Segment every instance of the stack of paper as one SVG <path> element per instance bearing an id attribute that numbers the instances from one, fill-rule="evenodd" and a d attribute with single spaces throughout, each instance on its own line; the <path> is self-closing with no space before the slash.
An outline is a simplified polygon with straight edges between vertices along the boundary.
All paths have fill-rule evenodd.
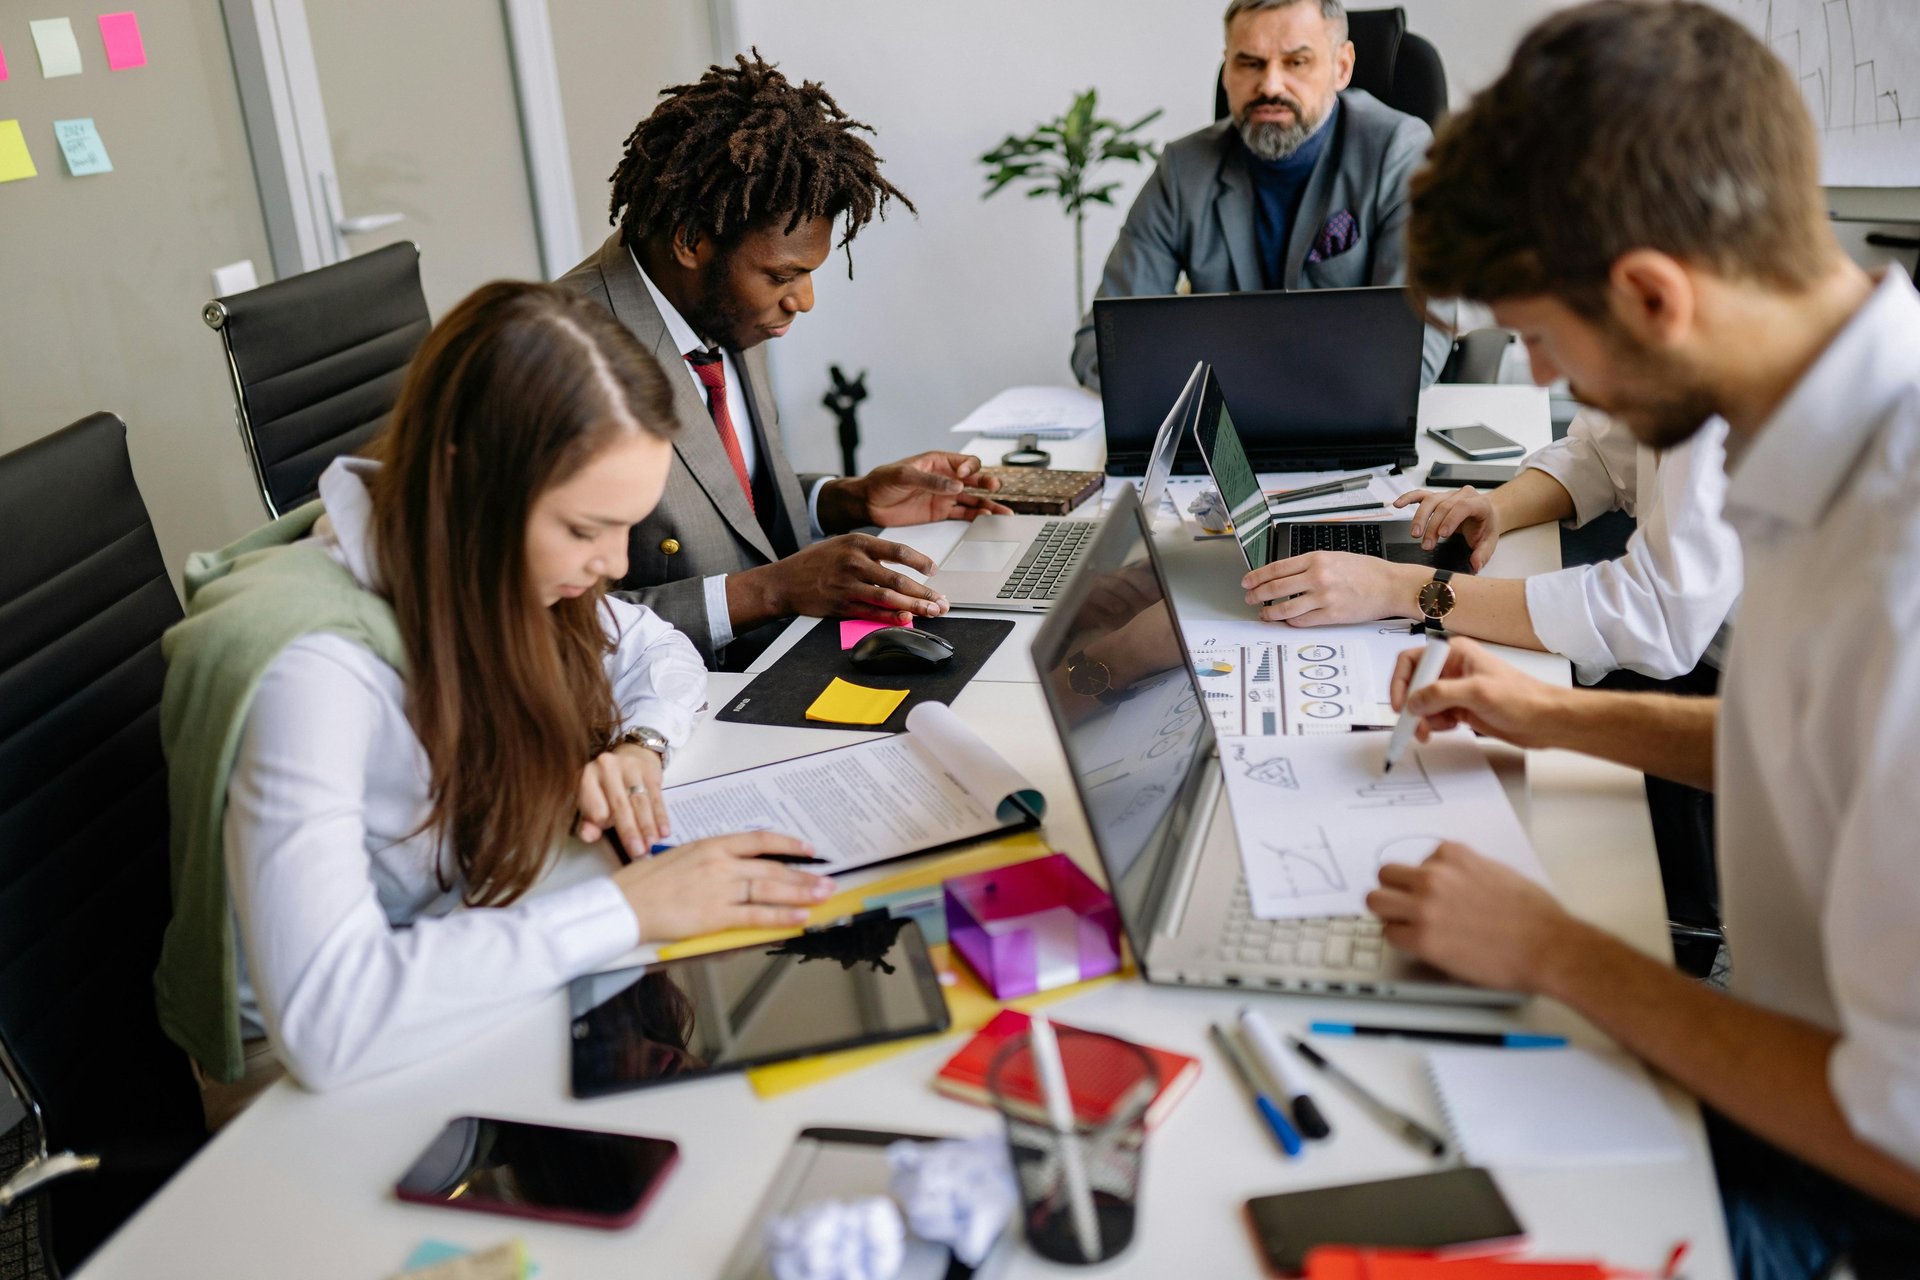
<path id="1" fill-rule="evenodd" d="M 1031 433 L 1043 439 L 1069 439 L 1104 421 L 1100 397 L 1077 387 L 1013 387 L 996 395 L 950 429 L 955 435 L 1012 438 Z"/>

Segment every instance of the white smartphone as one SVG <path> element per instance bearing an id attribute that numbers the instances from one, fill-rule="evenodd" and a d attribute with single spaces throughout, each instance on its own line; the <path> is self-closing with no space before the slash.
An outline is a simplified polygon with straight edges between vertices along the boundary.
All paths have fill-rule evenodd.
<path id="1" fill-rule="evenodd" d="M 1485 425 L 1476 423 L 1461 426 L 1429 428 L 1426 433 L 1463 456 L 1476 461 L 1521 455 L 1525 451 L 1520 444 Z"/>

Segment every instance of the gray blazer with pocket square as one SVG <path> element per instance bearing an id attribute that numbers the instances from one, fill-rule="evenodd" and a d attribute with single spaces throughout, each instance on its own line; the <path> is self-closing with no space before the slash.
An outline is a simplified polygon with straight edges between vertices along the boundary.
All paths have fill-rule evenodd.
<path id="1" fill-rule="evenodd" d="M 1246 150 L 1229 118 L 1170 143 L 1131 208 L 1107 263 L 1095 297 L 1172 295 L 1184 271 L 1195 294 L 1262 290 L 1264 286 L 1256 230 L 1256 198 Z M 1404 228 L 1409 214 L 1408 183 L 1431 142 L 1431 129 L 1420 119 L 1391 109 L 1363 90 L 1342 91 L 1334 135 L 1314 168 L 1289 235 L 1283 282 L 1287 289 L 1342 288 L 1406 283 Z M 1092 313 L 1086 315 L 1076 333 L 1071 363 L 1076 379 L 1092 389 L 1100 388 Z M 1436 377 L 1450 349 L 1449 335 L 1429 325 L 1422 348 L 1423 387 Z"/>
<path id="2" fill-rule="evenodd" d="M 784 452 L 763 349 L 731 352 L 747 383 L 743 389 L 759 454 L 756 506 L 750 508 L 701 393 L 688 372 L 618 230 L 596 252 L 556 282 L 606 306 L 659 361 L 672 389 L 678 430 L 673 441 L 674 458 L 661 502 L 630 534 L 628 575 L 617 584 L 621 595 L 655 611 L 692 639 L 712 668 L 720 667 L 723 657 L 759 652 L 784 624 L 775 623 L 738 637 L 724 651 L 716 644 L 706 605 L 705 578 L 769 564 L 811 543 L 805 494 L 818 476 L 796 476 Z M 764 526 L 755 511 L 772 499 Z"/>

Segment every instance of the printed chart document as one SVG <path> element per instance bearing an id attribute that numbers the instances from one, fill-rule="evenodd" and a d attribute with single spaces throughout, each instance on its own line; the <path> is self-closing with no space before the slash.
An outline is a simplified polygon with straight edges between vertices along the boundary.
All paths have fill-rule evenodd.
<path id="1" fill-rule="evenodd" d="M 1044 815 L 1045 801 L 1040 792 L 944 704 L 927 701 L 909 712 L 904 733 L 668 788 L 664 792 L 674 839 L 681 842 L 747 830 L 771 830 L 804 838 L 828 863 L 813 869 L 829 875 L 1030 825 Z"/>
<path id="2" fill-rule="evenodd" d="M 1545 886 L 1549 883 L 1529 838 L 1477 741 L 1465 731 L 1411 744 L 1390 775 L 1380 773 L 1388 735 L 1373 733 L 1288 738 L 1220 737 L 1219 748 L 1230 807 L 1255 916 L 1266 919 L 1364 915 L 1364 896 L 1377 885 L 1379 868 L 1386 863 L 1418 864 L 1444 840 L 1459 840 Z"/>
<path id="3" fill-rule="evenodd" d="M 1255 621 L 1192 621 L 1181 626 L 1218 736 L 1265 736 L 1347 732 L 1352 727 L 1391 727 L 1396 717 L 1389 704 L 1389 685 L 1399 652 L 1422 645 L 1403 621 L 1317 628 L 1297 628 Z"/>

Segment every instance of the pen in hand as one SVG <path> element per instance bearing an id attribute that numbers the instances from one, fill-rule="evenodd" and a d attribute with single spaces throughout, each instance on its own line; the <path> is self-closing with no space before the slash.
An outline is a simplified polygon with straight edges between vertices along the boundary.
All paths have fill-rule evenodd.
<path id="1" fill-rule="evenodd" d="M 1413 693 L 1432 683 L 1440 675 L 1449 651 L 1449 641 L 1437 635 L 1429 637 L 1426 650 L 1422 653 L 1408 686 L 1407 700 L 1393 729 L 1387 748 L 1382 769 L 1383 776 L 1389 773 L 1405 752 L 1420 718 L 1412 712 L 1411 705 Z"/>

